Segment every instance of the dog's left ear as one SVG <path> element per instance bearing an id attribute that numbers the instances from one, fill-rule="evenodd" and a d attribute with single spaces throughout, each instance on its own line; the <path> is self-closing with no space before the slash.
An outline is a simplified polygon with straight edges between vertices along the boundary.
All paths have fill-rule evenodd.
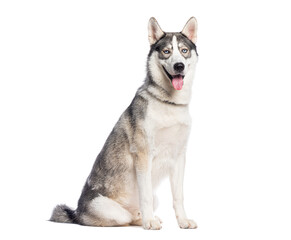
<path id="1" fill-rule="evenodd" d="M 197 21 L 195 17 L 191 17 L 186 24 L 183 29 L 181 33 L 183 34 L 195 44 L 197 40 Z"/>
<path id="2" fill-rule="evenodd" d="M 148 38 L 151 46 L 152 45 L 154 44 L 165 34 L 160 27 L 157 21 L 153 16 L 152 18 L 150 18 L 148 25 Z"/>

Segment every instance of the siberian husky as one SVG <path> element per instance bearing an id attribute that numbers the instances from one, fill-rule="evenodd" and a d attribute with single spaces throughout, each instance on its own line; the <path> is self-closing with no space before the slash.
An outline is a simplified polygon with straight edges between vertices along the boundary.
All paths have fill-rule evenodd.
<path id="1" fill-rule="evenodd" d="M 150 45 L 150 49 L 147 60 L 147 74 L 143 85 L 138 89 L 134 98 L 129 106 L 123 113 L 107 139 L 103 148 L 97 157 L 91 172 L 85 184 L 79 200 L 77 209 L 73 210 L 65 205 L 59 205 L 55 207 L 50 220 L 57 222 L 74 223 L 91 226 L 116 226 L 139 225 L 146 229 L 161 230 L 161 220 L 153 214 L 157 206 L 157 200 L 155 192 L 158 185 L 164 177 L 169 177 L 173 198 L 173 204 L 178 224 L 182 228 L 189 228 L 193 229 L 197 227 L 195 222 L 187 218 L 183 204 L 183 183 L 186 147 L 191 125 L 191 119 L 189 113 L 189 104 L 191 96 L 191 90 L 198 56 L 195 43 L 197 38 L 197 22 L 193 16 L 188 21 L 181 32 L 163 32 L 155 18 L 150 18 L 148 26 L 148 37 Z"/>

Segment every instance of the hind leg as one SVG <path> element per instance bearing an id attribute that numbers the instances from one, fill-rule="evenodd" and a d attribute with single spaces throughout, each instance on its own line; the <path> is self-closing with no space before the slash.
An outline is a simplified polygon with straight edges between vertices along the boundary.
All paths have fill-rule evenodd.
<path id="1" fill-rule="evenodd" d="M 90 202 L 88 208 L 88 212 L 84 213 L 81 217 L 82 224 L 92 226 L 102 226 L 106 227 L 117 226 L 124 226 L 128 225 L 133 221 L 133 217 L 130 212 L 123 208 L 120 204 L 113 200 L 109 198 L 100 195 L 94 199 Z"/>

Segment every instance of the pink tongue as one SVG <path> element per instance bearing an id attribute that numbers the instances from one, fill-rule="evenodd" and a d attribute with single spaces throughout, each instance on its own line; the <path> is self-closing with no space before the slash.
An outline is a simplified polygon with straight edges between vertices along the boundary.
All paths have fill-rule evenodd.
<path id="1" fill-rule="evenodd" d="M 181 90 L 183 86 L 183 79 L 181 75 L 177 75 L 179 76 L 174 77 L 172 80 L 173 87 L 177 90 Z"/>

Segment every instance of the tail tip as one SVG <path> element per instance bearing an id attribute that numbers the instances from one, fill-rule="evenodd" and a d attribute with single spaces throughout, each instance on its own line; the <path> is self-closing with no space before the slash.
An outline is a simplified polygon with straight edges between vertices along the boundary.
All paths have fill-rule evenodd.
<path id="1" fill-rule="evenodd" d="M 66 205 L 62 204 L 58 205 L 54 208 L 54 209 L 51 217 L 49 221 L 55 222 L 68 223 L 74 223 L 74 212 L 71 208 Z"/>

